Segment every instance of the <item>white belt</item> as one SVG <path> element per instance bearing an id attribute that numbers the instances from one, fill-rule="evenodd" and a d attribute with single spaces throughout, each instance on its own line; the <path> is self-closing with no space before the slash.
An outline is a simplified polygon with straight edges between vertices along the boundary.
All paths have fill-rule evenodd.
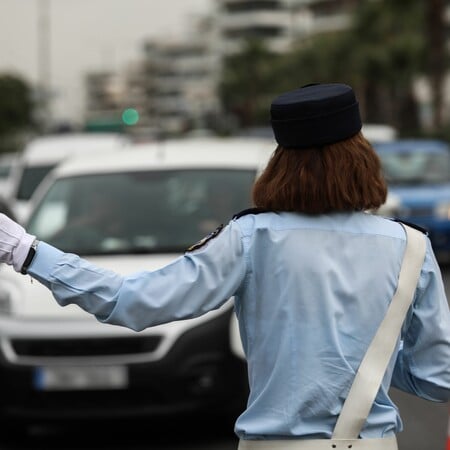
<path id="1" fill-rule="evenodd" d="M 397 441 L 395 437 L 390 438 L 370 439 L 316 439 L 312 440 L 308 439 L 284 440 L 240 440 L 238 450 L 350 450 L 398 450 Z"/>

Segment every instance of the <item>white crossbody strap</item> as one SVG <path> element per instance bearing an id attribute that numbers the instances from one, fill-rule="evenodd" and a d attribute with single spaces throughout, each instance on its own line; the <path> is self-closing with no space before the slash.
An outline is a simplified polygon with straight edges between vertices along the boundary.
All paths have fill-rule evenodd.
<path id="1" fill-rule="evenodd" d="M 357 439 L 365 423 L 379 389 L 389 361 L 392 356 L 405 317 L 414 295 L 424 260 L 426 248 L 426 243 L 423 233 L 406 225 L 402 224 L 405 229 L 407 237 L 407 243 L 399 276 L 398 286 L 385 316 L 362 361 L 336 424 L 332 439 Z"/>

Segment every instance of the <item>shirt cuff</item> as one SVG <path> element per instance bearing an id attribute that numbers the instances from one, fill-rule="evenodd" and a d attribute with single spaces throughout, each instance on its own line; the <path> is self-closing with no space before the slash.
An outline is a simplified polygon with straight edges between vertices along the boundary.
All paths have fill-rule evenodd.
<path id="1" fill-rule="evenodd" d="M 44 242 L 40 241 L 37 247 L 35 255 L 27 271 L 29 275 L 46 285 L 48 285 L 52 273 L 58 262 L 64 254 L 62 251 Z"/>

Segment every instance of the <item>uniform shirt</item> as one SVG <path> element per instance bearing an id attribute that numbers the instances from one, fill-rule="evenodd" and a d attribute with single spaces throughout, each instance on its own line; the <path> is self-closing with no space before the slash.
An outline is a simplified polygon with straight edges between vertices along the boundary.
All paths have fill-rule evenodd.
<path id="1" fill-rule="evenodd" d="M 405 230 L 398 222 L 361 212 L 315 216 L 287 213 L 250 214 L 233 220 L 204 245 L 179 257 L 167 266 L 155 271 L 143 271 L 125 276 L 97 267 L 74 255 L 64 253 L 44 243 L 40 244 L 28 273 L 50 288 L 60 305 L 75 303 L 102 322 L 120 325 L 137 330 L 171 321 L 195 317 L 220 306 L 233 295 L 244 349 L 247 358 L 250 389 L 248 407 L 236 421 L 235 432 L 241 439 L 329 438 L 360 363 L 387 310 L 396 288 L 406 242 Z M 427 250 L 414 300 L 404 324 L 402 333 L 369 416 L 360 434 L 361 438 L 388 437 L 400 431 L 402 426 L 398 411 L 387 394 L 391 385 L 429 400 L 444 401 L 450 397 L 450 316 L 440 271 L 427 237 Z"/>

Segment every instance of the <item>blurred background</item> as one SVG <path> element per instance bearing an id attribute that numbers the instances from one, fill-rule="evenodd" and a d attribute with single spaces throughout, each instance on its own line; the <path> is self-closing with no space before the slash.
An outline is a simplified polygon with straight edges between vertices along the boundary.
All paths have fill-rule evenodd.
<path id="1" fill-rule="evenodd" d="M 437 139 L 448 144 L 450 137 L 450 0 L 40 0 L 0 0 L 0 183 L 28 142 L 47 135 L 115 133 L 138 143 L 181 137 L 216 136 L 255 136 L 272 138 L 268 114 L 269 102 L 279 93 L 311 82 L 340 82 L 350 84 L 357 93 L 365 126 L 375 125 L 374 140 L 411 139 Z M 400 436 L 402 447 L 417 450 L 443 450 L 447 442 L 447 405 L 435 405 L 394 391 L 408 431 Z M 151 440 L 144 431 L 131 444 L 126 430 L 122 439 L 105 442 L 103 432 L 91 448 L 203 448 L 229 449 L 237 447 L 233 433 L 209 434 L 201 442 L 196 425 L 189 435 L 174 436 L 173 430 L 164 427 L 158 439 L 158 426 L 153 428 Z M 40 442 L 35 440 L 16 448 L 62 448 L 61 440 Z M 446 289 L 450 291 L 450 267 L 442 264 Z M 87 448 L 81 432 L 80 442 L 63 448 Z M 0 198 L 8 191 L 1 186 Z M 206 423 L 206 430 L 215 428 Z M 450 179 L 448 166 L 446 182 Z"/>
<path id="2" fill-rule="evenodd" d="M 448 59 L 450 20 L 450 2 L 443 0 L 176 0 L 157 1 L 137 0 L 84 0 L 0 0 L 0 152 L 13 151 L 32 135 L 73 130 L 125 132 L 140 140 L 205 132 L 222 135 L 241 133 L 268 133 L 268 102 L 274 95 L 310 82 L 346 82 L 354 87 L 360 100 L 364 122 L 386 123 L 396 128 L 400 135 L 446 137 L 450 136 L 450 83 L 448 75 Z"/>

